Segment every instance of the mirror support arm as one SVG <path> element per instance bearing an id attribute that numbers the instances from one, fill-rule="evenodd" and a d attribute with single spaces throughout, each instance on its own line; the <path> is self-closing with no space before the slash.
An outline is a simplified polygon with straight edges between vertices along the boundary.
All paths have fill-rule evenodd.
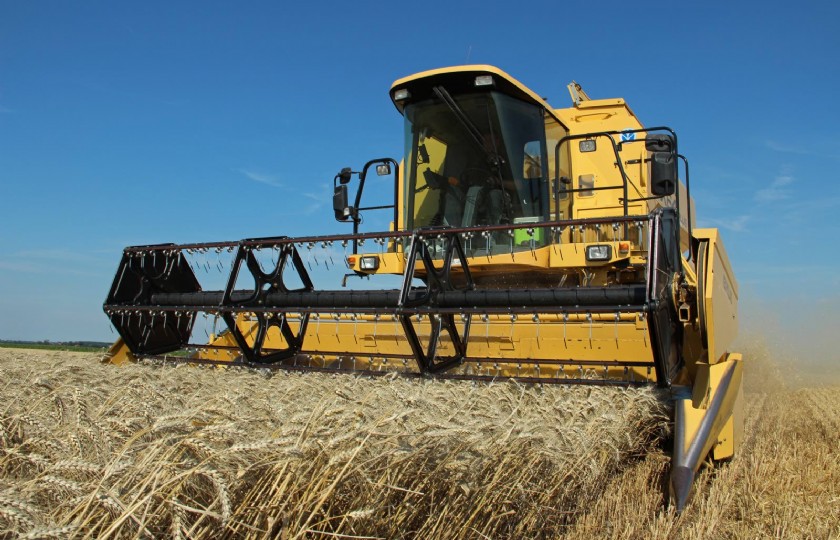
<path id="1" fill-rule="evenodd" d="M 394 182 L 394 226 L 397 227 L 398 213 L 398 207 L 397 200 L 399 189 L 399 164 L 392 158 L 377 158 L 367 162 L 359 174 L 360 182 L 356 195 L 353 207 L 354 208 L 353 217 L 353 234 L 358 235 L 361 219 L 358 213 L 367 174 L 371 166 L 378 164 L 389 164 L 393 166 Z M 358 254 L 358 243 L 356 239 L 353 240 L 353 254 Z M 387 206 L 382 208 L 389 208 Z"/>

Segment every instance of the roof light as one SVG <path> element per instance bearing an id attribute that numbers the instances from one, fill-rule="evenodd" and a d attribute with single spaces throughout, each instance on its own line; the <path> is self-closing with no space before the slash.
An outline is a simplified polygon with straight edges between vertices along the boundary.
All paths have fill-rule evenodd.
<path id="1" fill-rule="evenodd" d="M 376 167 L 376 172 L 378 176 L 382 176 L 389 175 L 391 172 L 390 165 L 387 163 L 381 163 L 383 164 L 378 164 Z"/>
<path id="2" fill-rule="evenodd" d="M 411 95 L 408 89 L 400 89 L 396 91 L 395 91 L 393 99 L 395 100 L 393 101 L 400 101 L 408 99 Z"/>
<path id="3" fill-rule="evenodd" d="M 379 265 L 379 258 L 376 256 L 363 256 L 360 261 L 360 270 L 376 270 Z"/>
<path id="4" fill-rule="evenodd" d="M 596 141 L 592 139 L 584 140 L 579 142 L 579 151 L 583 153 L 588 152 L 592 152 L 596 150 Z"/>
<path id="5" fill-rule="evenodd" d="M 605 244 L 599 245 L 591 245 L 586 247 L 586 261 L 607 261 L 611 259 L 612 255 L 612 246 Z"/>
<path id="6" fill-rule="evenodd" d="M 476 87 L 489 86 L 493 86 L 494 82 L 492 75 L 480 75 L 475 78 L 474 84 Z"/>

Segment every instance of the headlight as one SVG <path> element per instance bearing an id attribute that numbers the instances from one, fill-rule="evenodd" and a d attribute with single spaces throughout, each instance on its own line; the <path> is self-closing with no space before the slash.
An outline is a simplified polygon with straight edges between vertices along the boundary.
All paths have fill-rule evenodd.
<path id="1" fill-rule="evenodd" d="M 379 263 L 379 258 L 375 256 L 363 256 L 360 261 L 360 270 L 374 270 L 378 269 Z"/>
<path id="2" fill-rule="evenodd" d="M 596 150 L 596 141 L 591 139 L 586 140 L 579 141 L 579 151 L 583 153 L 588 152 L 592 152 Z"/>
<path id="3" fill-rule="evenodd" d="M 606 261 L 610 260 L 612 255 L 611 251 L 612 249 L 610 245 L 591 245 L 586 247 L 586 259 L 589 261 Z"/>
<path id="4" fill-rule="evenodd" d="M 493 77 L 489 75 L 480 75 L 475 78 L 474 85 L 477 87 L 488 86 L 492 86 L 494 83 Z"/>

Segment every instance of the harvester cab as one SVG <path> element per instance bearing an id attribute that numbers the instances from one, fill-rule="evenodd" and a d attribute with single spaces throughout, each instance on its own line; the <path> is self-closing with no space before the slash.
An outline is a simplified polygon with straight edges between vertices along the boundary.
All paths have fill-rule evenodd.
<path id="1" fill-rule="evenodd" d="M 479 380 L 514 379 L 529 383 L 658 385 L 674 404 L 673 498 L 679 510 L 686 504 L 695 472 L 710 452 L 716 460 L 732 456 L 741 436 L 741 357 L 728 350 L 737 330 L 737 285 L 717 230 L 695 228 L 687 161 L 679 152 L 676 132 L 666 127 L 644 127 L 622 99 L 593 100 L 575 83 L 569 86 L 573 107 L 557 110 L 509 75 L 492 66 L 462 66 L 419 73 L 394 82 L 389 95 L 405 121 L 403 159 L 372 159 L 359 170 L 343 169 L 334 177 L 333 208 L 336 220 L 353 224 L 352 232 L 330 236 L 272 237 L 225 242 L 127 247 L 103 309 L 122 338 L 111 351 L 114 364 L 142 357 L 172 358 L 174 351 L 188 350 L 178 358 L 189 362 L 378 375 L 385 373 Z M 393 204 L 364 206 L 369 171 L 393 178 Z M 316 285 L 327 271 L 370 277 L 361 288 Z M 362 217 L 378 210 L 392 214 L 387 231 L 360 232 Z M 224 280 L 214 287 L 203 276 L 213 266 L 222 271 Z M 193 334 L 213 321 L 206 343 L 196 343 Z M 377 278 L 389 285 L 375 289 Z"/>

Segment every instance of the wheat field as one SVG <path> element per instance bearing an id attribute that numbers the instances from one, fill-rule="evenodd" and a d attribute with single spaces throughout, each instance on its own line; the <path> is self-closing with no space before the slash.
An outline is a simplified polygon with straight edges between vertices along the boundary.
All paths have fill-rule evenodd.
<path id="1" fill-rule="evenodd" d="M 664 503 L 662 486 L 668 476 L 667 411 L 657 390 L 649 388 L 526 386 L 515 383 L 486 384 L 311 374 L 264 373 L 241 370 L 152 365 L 110 366 L 100 364 L 95 354 L 0 349 L 0 538 L 610 538 L 825 538 L 840 537 L 840 387 L 788 388 L 759 346 L 747 371 L 747 429 L 744 448 L 730 464 L 702 472 L 690 507 L 678 517 Z"/>

